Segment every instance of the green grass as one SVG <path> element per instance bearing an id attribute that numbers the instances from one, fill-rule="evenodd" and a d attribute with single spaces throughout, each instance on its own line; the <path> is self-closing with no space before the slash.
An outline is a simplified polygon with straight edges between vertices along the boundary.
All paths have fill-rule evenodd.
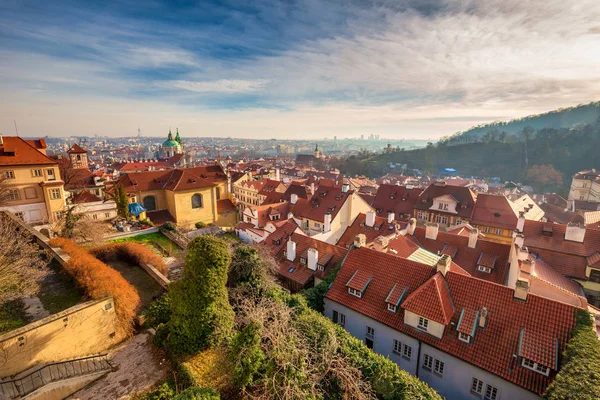
<path id="1" fill-rule="evenodd" d="M 13 330 L 25 325 L 29 322 L 29 318 L 25 311 L 24 304 L 21 299 L 7 301 L 0 305 L 0 334 Z"/>
<path id="2" fill-rule="evenodd" d="M 113 240 L 112 242 L 118 243 L 127 242 L 134 242 L 143 244 L 161 250 L 161 247 L 167 250 L 174 251 L 178 250 L 177 245 L 164 235 L 159 232 L 152 233 L 134 236 Z M 161 246 L 157 246 L 158 243 Z"/>
<path id="3" fill-rule="evenodd" d="M 49 313 L 54 314 L 60 312 L 81 302 L 84 295 L 83 291 L 80 289 L 70 275 L 63 271 L 57 262 L 54 260 L 50 267 L 55 271 L 42 283 L 38 296 L 44 307 Z"/>

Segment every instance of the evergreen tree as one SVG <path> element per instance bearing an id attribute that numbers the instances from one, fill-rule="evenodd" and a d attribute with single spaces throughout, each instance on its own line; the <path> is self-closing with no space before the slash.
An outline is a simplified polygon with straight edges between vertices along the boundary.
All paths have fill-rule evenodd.
<path id="1" fill-rule="evenodd" d="M 118 215 L 124 218 L 128 218 L 129 216 L 128 205 L 129 203 L 127 194 L 125 188 L 120 184 L 115 187 L 115 199 L 117 210 Z"/>
<path id="2" fill-rule="evenodd" d="M 172 315 L 169 324 L 170 332 L 168 342 L 173 351 L 177 353 L 192 354 L 205 349 L 219 345 L 230 333 L 233 327 L 234 319 L 234 312 L 228 301 L 228 295 L 226 287 L 228 270 L 231 260 L 226 242 L 213 236 L 198 236 L 189 245 L 182 279 L 174 283 L 169 287 Z"/>

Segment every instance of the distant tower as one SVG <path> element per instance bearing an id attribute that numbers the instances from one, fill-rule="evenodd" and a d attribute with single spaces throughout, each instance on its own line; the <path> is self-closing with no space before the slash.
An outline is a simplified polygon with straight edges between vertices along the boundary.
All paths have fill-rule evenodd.
<path id="1" fill-rule="evenodd" d="M 315 147 L 314 154 L 315 158 L 320 158 L 320 152 L 318 148 L 318 144 L 317 143 Z"/>
<path id="2" fill-rule="evenodd" d="M 67 152 L 70 158 L 72 167 L 74 169 L 87 169 L 89 168 L 88 164 L 87 151 L 85 150 L 76 143 L 75 142 Z"/>
<path id="3" fill-rule="evenodd" d="M 181 139 L 177 129 L 177 135 L 175 140 L 170 129 L 169 130 L 168 137 L 166 141 L 162 143 L 161 154 L 161 158 L 168 158 L 172 157 L 177 154 L 183 154 L 183 147 L 181 143 Z"/>

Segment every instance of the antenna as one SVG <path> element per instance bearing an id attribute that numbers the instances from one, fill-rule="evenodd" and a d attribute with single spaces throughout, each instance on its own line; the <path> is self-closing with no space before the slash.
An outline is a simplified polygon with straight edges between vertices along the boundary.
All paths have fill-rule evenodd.
<path id="1" fill-rule="evenodd" d="M 19 136 L 18 128 L 17 126 L 16 119 L 13 119 L 14 123 L 17 136 Z"/>
<path id="2" fill-rule="evenodd" d="M 141 133 L 140 127 L 138 123 L 138 130 L 137 128 L 138 133 L 138 137 L 140 137 Z"/>

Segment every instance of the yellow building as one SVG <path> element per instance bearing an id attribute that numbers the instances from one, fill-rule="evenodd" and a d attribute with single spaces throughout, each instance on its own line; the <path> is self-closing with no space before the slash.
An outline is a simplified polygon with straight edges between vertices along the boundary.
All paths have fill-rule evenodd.
<path id="1" fill-rule="evenodd" d="M 277 180 L 267 179 L 245 181 L 241 180 L 233 185 L 233 193 L 240 212 L 241 214 L 246 207 L 262 205 L 271 192 L 285 193 L 287 186 L 283 183 Z"/>
<path id="2" fill-rule="evenodd" d="M 180 226 L 192 227 L 198 222 L 220 226 L 233 227 L 237 221 L 237 214 L 229 193 L 227 177 L 219 165 L 190 168 L 131 173 L 121 176 L 115 185 L 122 185 L 130 196 L 130 202 L 138 202 L 146 208 L 148 218 L 158 225 L 169 220 Z"/>
<path id="3" fill-rule="evenodd" d="M 568 196 L 568 200 L 581 200 L 591 202 L 600 202 L 600 172 L 593 169 L 579 172 L 573 176 L 569 194 Z"/>
<path id="4" fill-rule="evenodd" d="M 44 140 L 25 140 L 19 137 L 4 137 L 0 136 L 0 174 L 6 187 L 4 193 L 1 209 L 10 211 L 28 223 L 37 225 L 54 222 L 62 217 L 65 207 L 64 183 L 61 179 L 57 162 L 46 156 L 46 144 Z"/>

